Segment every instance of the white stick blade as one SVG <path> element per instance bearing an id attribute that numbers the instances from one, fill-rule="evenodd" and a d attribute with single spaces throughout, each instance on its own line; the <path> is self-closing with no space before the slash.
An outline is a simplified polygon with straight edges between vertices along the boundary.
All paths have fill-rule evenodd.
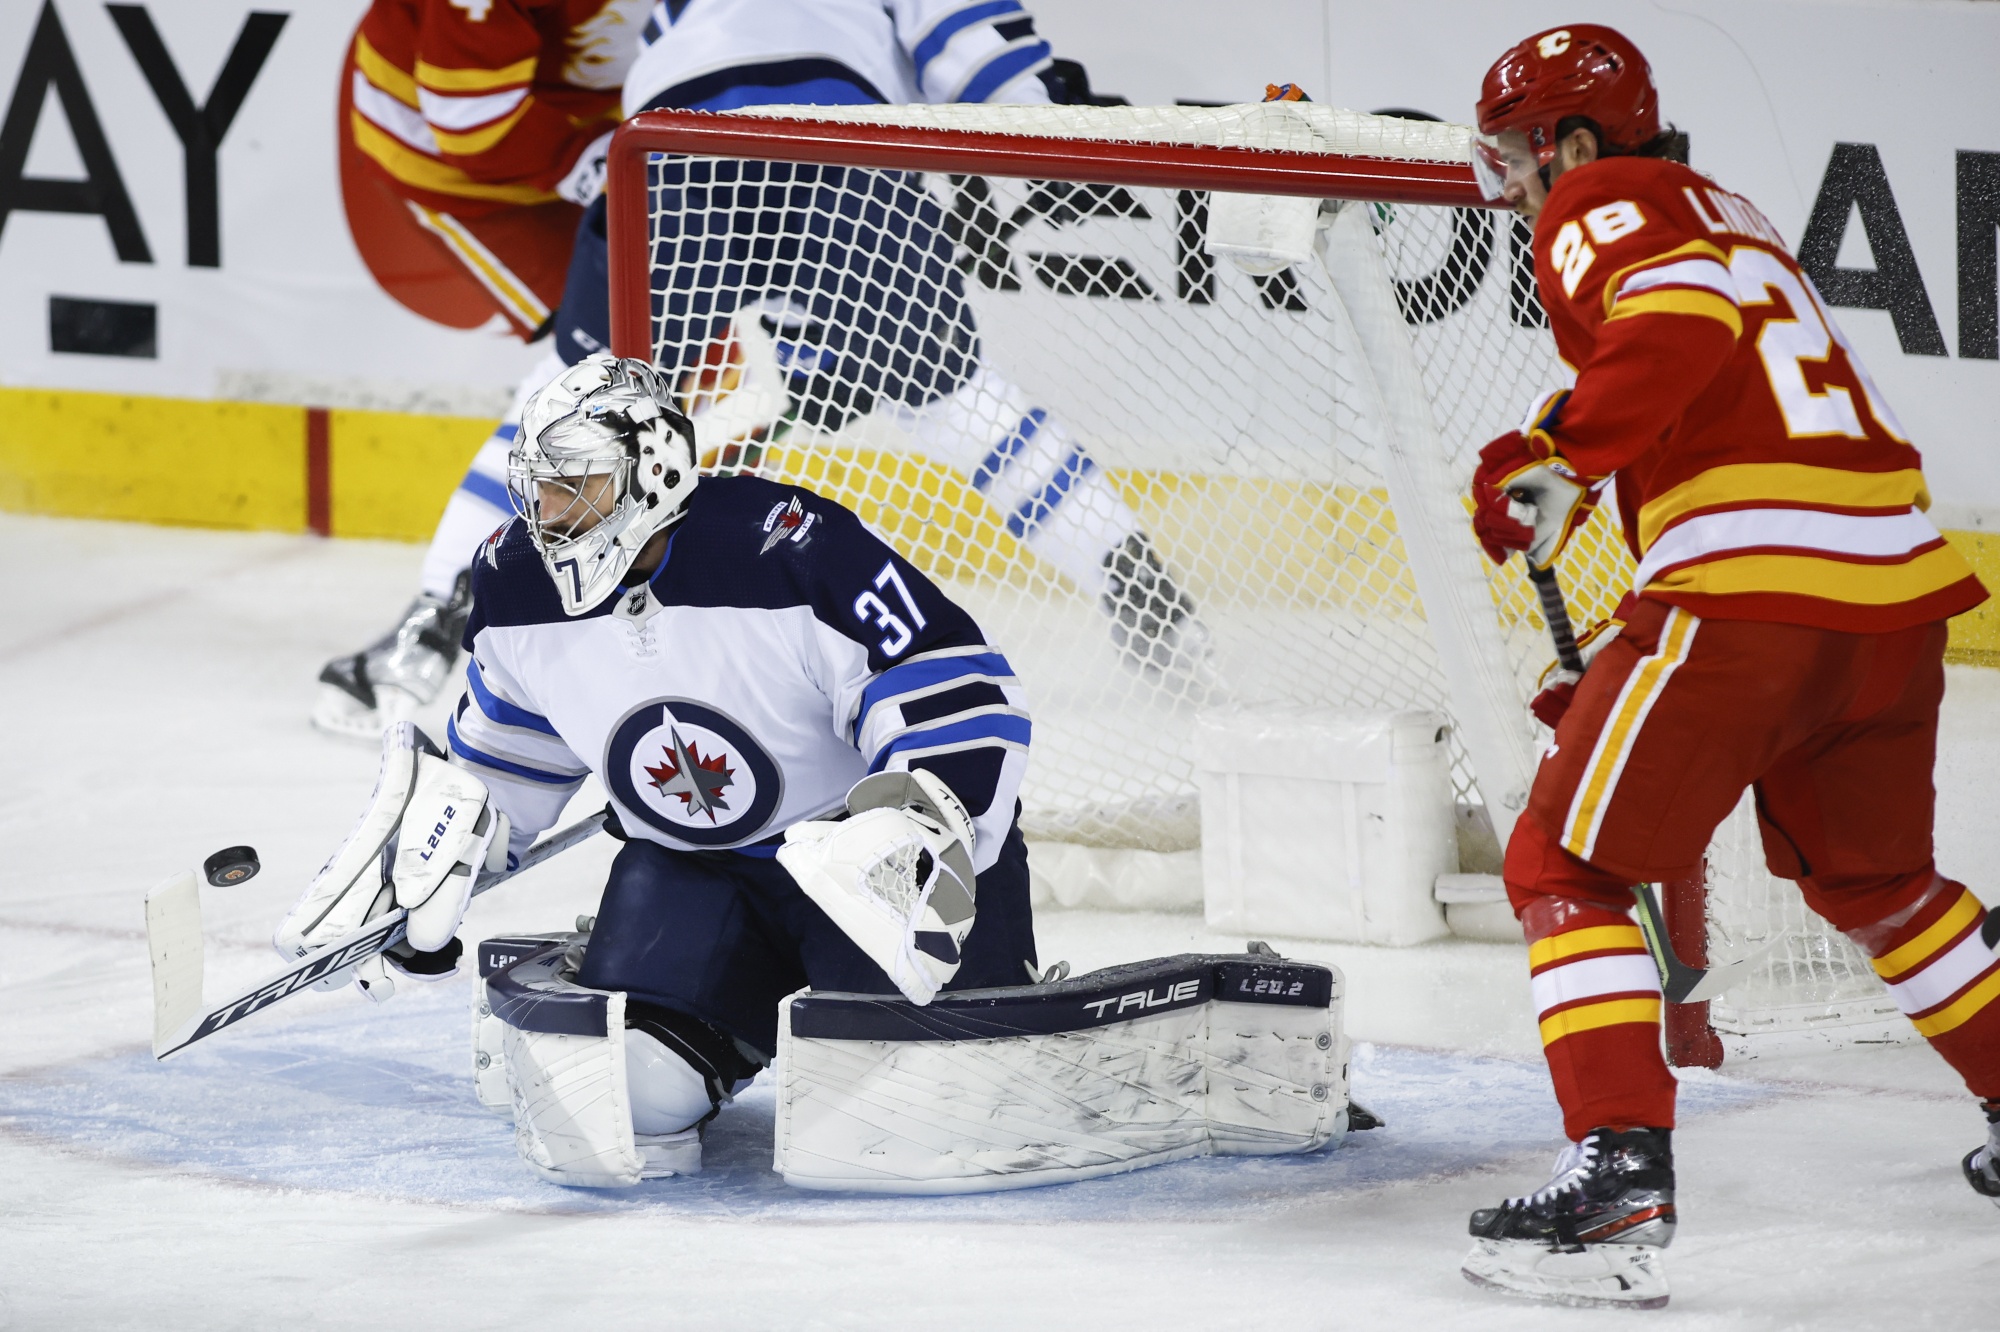
<path id="1" fill-rule="evenodd" d="M 154 1028 L 153 1047 L 156 1058 L 171 1046 L 174 1035 L 200 1014 L 203 994 L 204 953 L 198 880 L 193 871 L 184 872 L 155 888 L 146 899 L 147 932 L 154 991 Z"/>

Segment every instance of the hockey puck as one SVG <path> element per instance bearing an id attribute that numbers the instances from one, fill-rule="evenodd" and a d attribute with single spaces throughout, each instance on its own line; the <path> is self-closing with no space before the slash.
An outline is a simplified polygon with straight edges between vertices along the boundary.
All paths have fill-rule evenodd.
<path id="1" fill-rule="evenodd" d="M 251 846 L 234 846 L 216 852 L 205 860 L 203 867 L 205 877 L 212 886 L 229 887 L 246 882 L 257 874 L 261 867 L 257 854 Z"/>

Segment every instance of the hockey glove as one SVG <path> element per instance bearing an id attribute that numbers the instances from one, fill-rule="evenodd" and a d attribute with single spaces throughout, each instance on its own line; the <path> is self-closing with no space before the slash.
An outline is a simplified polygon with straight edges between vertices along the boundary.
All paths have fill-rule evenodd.
<path id="1" fill-rule="evenodd" d="M 1573 532 L 1587 520 L 1607 479 L 1586 479 L 1557 454 L 1551 432 L 1556 429 L 1569 391 L 1559 390 L 1539 396 L 1519 429 L 1494 439 L 1482 449 L 1473 482 L 1474 528 L 1483 549 L 1495 563 L 1504 564 L 1511 551 L 1522 551 L 1535 568 L 1547 568 L 1555 560 Z"/>
<path id="2" fill-rule="evenodd" d="M 392 877 L 397 901 L 408 913 L 406 940 L 420 954 L 436 954 L 452 942 L 479 873 L 504 869 L 508 835 L 507 816 L 488 809 L 489 790 L 479 777 L 436 756 L 421 754 L 415 784 L 401 823 Z M 440 973 L 418 966 L 405 966 L 407 973 L 435 979 Z"/>
<path id="3" fill-rule="evenodd" d="M 1552 663 L 1544 671 L 1539 684 L 1539 691 L 1530 703 L 1530 710 L 1541 723 L 1552 730 L 1558 725 L 1573 701 L 1583 673 L 1564 669 L 1558 663 Z M 1610 618 L 1600 621 L 1578 639 L 1577 645 L 1586 669 L 1600 650 L 1617 636 L 1633 609 L 1635 597 L 1627 592 Z"/>
<path id="4" fill-rule="evenodd" d="M 875 774 L 856 784 L 848 793 L 849 818 L 841 821 L 810 821 L 788 828 L 777 858 L 812 901 L 882 970 L 911 1003 L 927 1005 L 959 971 L 962 945 L 974 922 L 976 885 L 972 859 L 975 834 L 963 804 L 935 774 L 920 771 Z"/>

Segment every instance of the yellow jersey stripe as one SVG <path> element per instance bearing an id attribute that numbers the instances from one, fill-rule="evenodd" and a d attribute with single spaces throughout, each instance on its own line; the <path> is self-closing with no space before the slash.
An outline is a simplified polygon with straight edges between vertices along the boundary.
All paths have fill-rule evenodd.
<path id="1" fill-rule="evenodd" d="M 459 133 L 446 132 L 433 125 L 433 132 L 442 152 L 454 155 L 469 156 L 485 152 L 501 141 L 525 115 L 535 100 L 530 95 L 509 115 L 491 125 L 475 130 Z"/>
<path id="2" fill-rule="evenodd" d="M 1564 829 L 1563 846 L 1573 854 L 1588 861 L 1613 789 L 1651 708 L 1673 672 L 1690 648 L 1697 618 L 1677 608 L 1669 615 L 1656 653 L 1642 660 L 1625 684 L 1580 781 Z"/>
<path id="3" fill-rule="evenodd" d="M 1893 605 L 1920 599 L 1973 575 L 1969 564 L 1947 543 L 1897 563 L 1869 564 L 1810 554 L 1760 554 L 1729 556 L 1684 566 L 1653 579 L 1645 590 L 1715 596 L 1755 593 L 1789 594 L 1869 606 Z"/>
<path id="4" fill-rule="evenodd" d="M 355 145 L 399 182 L 439 194 L 521 204 L 537 204 L 551 201 L 558 197 L 552 192 L 524 185 L 494 185 L 474 181 L 458 169 L 410 149 L 355 112 L 350 119 Z"/>
<path id="5" fill-rule="evenodd" d="M 1712 243 L 1701 240 L 1693 240 L 1673 249 L 1635 262 L 1612 273 L 1605 280 L 1602 297 L 1605 316 L 1609 318 L 1623 280 L 1634 272 L 1653 266 L 1698 257 L 1715 259 L 1726 268 L 1729 262 L 1728 254 Z"/>
<path id="6" fill-rule="evenodd" d="M 2000 965 L 1996 967 L 1958 999 L 1946 1007 L 1926 1017 L 1911 1019 L 1920 1034 L 1930 1039 L 1952 1030 L 1974 1017 L 2000 994 Z"/>
<path id="7" fill-rule="evenodd" d="M 1639 548 L 1648 550 L 1669 523 L 1689 513 L 1718 505 L 1766 502 L 1849 508 L 1928 509 L 1930 498 L 1920 469 L 1912 468 L 1889 472 L 1858 472 L 1794 463 L 1747 463 L 1716 466 L 1656 497 L 1642 508 L 1639 517 Z"/>
<path id="8" fill-rule="evenodd" d="M 1663 1001 L 1657 997 L 1614 1000 L 1580 1006 L 1555 1014 L 1540 1021 L 1541 1039 L 1546 1046 L 1563 1037 L 1612 1025 L 1635 1023 L 1659 1024 Z"/>
<path id="9" fill-rule="evenodd" d="M 456 219 L 412 202 L 408 204 L 419 223 L 445 243 L 496 300 L 510 309 L 525 327 L 535 330 L 551 313 L 531 288 L 510 270 Z"/>
<path id="10" fill-rule="evenodd" d="M 442 68 L 420 60 L 416 63 L 415 81 L 428 89 L 439 92 L 487 92 L 532 81 L 538 57 L 530 56 L 499 69 L 457 68 Z"/>
<path id="11" fill-rule="evenodd" d="M 356 65 L 372 85 L 414 109 L 419 106 L 416 82 L 412 75 L 394 65 L 373 48 L 362 34 L 356 32 L 354 51 Z"/>
<path id="12" fill-rule="evenodd" d="M 1739 308 L 1723 297 L 1710 291 L 1687 288 L 1648 291 L 1621 299 L 1606 318 L 1607 322 L 1649 314 L 1697 315 L 1715 320 L 1730 328 L 1734 339 L 1742 336 L 1742 322 Z"/>
<path id="13" fill-rule="evenodd" d="M 1929 927 L 1913 938 L 1881 957 L 1871 960 L 1871 967 L 1886 981 L 1893 982 L 1897 977 L 1927 961 L 1981 916 L 1984 907 L 1968 890 L 1961 889 L 1961 896 L 1948 911 Z"/>
<path id="14" fill-rule="evenodd" d="M 1580 954 L 1619 949 L 1643 949 L 1645 945 L 1642 932 L 1636 924 L 1591 927 L 1550 935 L 1530 945 L 1530 967 L 1534 969 Z"/>

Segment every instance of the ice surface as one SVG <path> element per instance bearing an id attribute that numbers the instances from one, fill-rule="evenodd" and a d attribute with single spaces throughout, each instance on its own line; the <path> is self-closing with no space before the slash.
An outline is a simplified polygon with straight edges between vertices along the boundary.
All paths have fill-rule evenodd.
<path id="1" fill-rule="evenodd" d="M 220 846 L 249 841 L 263 852 L 263 875 L 233 890 L 204 889 L 211 995 L 271 970 L 268 930 L 357 813 L 373 775 L 373 752 L 316 735 L 304 721 L 318 664 L 375 636 L 409 597 L 419 552 L 405 547 L 0 517 L 0 689 L 7 742 L 0 769 L 0 1188 L 0 1328 L 513 1327 L 544 1322 L 583 1328 L 1458 1327 L 1507 1330 L 1631 1317 L 1552 1311 L 1476 1292 L 1457 1277 L 1466 1211 L 1542 1182 L 1558 1130 L 1520 979 L 1520 949 L 1460 942 L 1404 951 L 1276 941 L 1282 951 L 1337 961 L 1349 978 L 1354 1089 L 1390 1126 L 1310 1157 L 1186 1162 L 1111 1179 L 989 1197 L 924 1200 L 802 1194 L 769 1173 L 770 1090 L 756 1085 L 713 1125 L 706 1174 L 600 1195 L 539 1184 L 514 1162 L 509 1124 L 477 1108 L 467 1074 L 467 979 L 414 987 L 379 1007 L 349 992 L 303 995 L 165 1064 L 153 1063 L 141 900 L 147 887 Z M 1752 1063 L 1682 1079 L 1681 1236 L 1668 1257 L 1675 1302 L 1653 1325 L 1708 1328 L 1995 1326 L 1990 1275 L 2000 1257 L 2000 1212 L 1966 1190 L 1955 1165 L 1981 1128 L 1956 1080 L 1926 1048 L 1902 1047 Z M 1954 669 L 1940 769 L 1941 860 L 1975 882 L 1993 859 L 2000 676 Z M 1044 957 L 1087 967 L 1181 949 L 1241 946 L 1206 931 L 1198 916 L 1051 911 L 1038 923 Z M 558 927 L 591 907 L 611 846 L 588 844 L 476 905 L 466 936 Z"/>

